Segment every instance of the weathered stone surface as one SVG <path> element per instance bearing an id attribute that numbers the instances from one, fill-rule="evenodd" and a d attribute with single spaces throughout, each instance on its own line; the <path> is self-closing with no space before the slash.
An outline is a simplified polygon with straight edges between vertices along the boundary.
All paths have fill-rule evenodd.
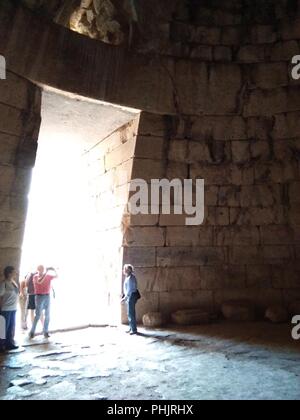
<path id="1" fill-rule="evenodd" d="M 236 321 L 245 322 L 254 321 L 255 317 L 255 310 L 253 306 L 249 303 L 245 301 L 233 301 L 229 302 L 223 303 L 222 308 L 222 312 L 225 318 L 232 321 Z"/>
<path id="2" fill-rule="evenodd" d="M 189 310 L 181 310 L 176 312 L 172 314 L 172 320 L 175 324 L 188 326 L 189 325 L 195 325 L 206 324 L 210 322 L 210 315 L 208 312 L 204 312 L 198 309 L 191 309 Z"/>
<path id="3" fill-rule="evenodd" d="M 258 88 L 267 89 L 275 89 L 281 86 L 286 86 L 288 83 L 288 67 L 287 63 L 262 63 L 255 66 L 252 71 L 252 76 L 253 82 Z"/>
<path id="4" fill-rule="evenodd" d="M 156 159 L 163 159 L 164 157 L 165 145 L 165 141 L 163 137 L 145 136 L 138 136 L 136 140 L 135 157 L 141 158 Z"/>
<path id="5" fill-rule="evenodd" d="M 153 313 L 152 311 L 152 313 L 148 313 L 143 316 L 143 324 L 145 327 L 152 328 L 158 328 L 163 326 L 164 322 L 164 321 L 162 313 L 158 312 Z"/>
<path id="6" fill-rule="evenodd" d="M 123 240 L 124 246 L 135 247 L 164 246 L 165 242 L 165 233 L 164 229 L 157 227 L 134 227 L 126 230 Z"/>
<path id="7" fill-rule="evenodd" d="M 160 294 L 160 309 L 166 316 L 172 314 L 172 313 L 182 309 L 188 309 L 203 308 L 203 312 L 204 310 L 210 311 L 213 307 L 213 293 L 210 291 L 205 291 L 180 291 L 164 292 Z"/>
<path id="8" fill-rule="evenodd" d="M 293 316 L 295 316 L 300 315 L 300 299 L 299 301 L 295 301 L 290 304 L 289 307 L 289 313 Z"/>
<path id="9" fill-rule="evenodd" d="M 151 247 L 140 248 L 138 247 L 125 247 L 124 250 L 124 261 L 127 261 L 127 263 L 131 263 L 136 267 L 152 267 L 156 265 L 156 252 L 155 248 Z"/>
<path id="10" fill-rule="evenodd" d="M 192 266 L 213 265 L 217 263 L 222 263 L 226 261 L 226 256 L 225 249 L 221 248 L 207 247 L 173 247 L 169 248 L 157 248 L 157 262 L 158 266 L 162 267 L 177 266 Z"/>
<path id="11" fill-rule="evenodd" d="M 215 243 L 219 246 L 231 246 L 234 244 L 235 246 L 260 245 L 260 233 L 258 227 L 234 226 L 229 227 L 218 227 L 215 231 Z"/>
<path id="12" fill-rule="evenodd" d="M 274 323 L 284 323 L 288 321 L 289 319 L 289 317 L 287 309 L 285 307 L 277 305 L 278 306 L 273 306 L 269 307 L 266 311 L 265 318 Z"/>
<path id="13" fill-rule="evenodd" d="M 179 265 L 173 267 L 159 267 L 151 277 L 146 274 L 146 278 L 141 277 L 141 281 L 144 283 L 147 282 L 146 290 L 156 292 L 188 291 L 195 291 L 201 289 L 201 279 L 199 269 L 199 267 L 183 267 Z"/>
<path id="14" fill-rule="evenodd" d="M 259 289 L 259 288 L 263 289 L 268 288 L 270 289 L 272 286 L 272 278 L 271 267 L 267 265 L 250 265 L 246 267 L 247 271 L 247 287 L 255 288 Z"/>
<path id="15" fill-rule="evenodd" d="M 209 246 L 213 245 L 213 232 L 211 227 L 204 227 L 167 227 L 167 246 Z"/>

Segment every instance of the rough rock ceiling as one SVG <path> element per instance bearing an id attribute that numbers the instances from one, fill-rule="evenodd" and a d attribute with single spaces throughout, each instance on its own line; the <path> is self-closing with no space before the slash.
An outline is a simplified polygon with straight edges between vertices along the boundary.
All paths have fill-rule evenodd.
<path id="1" fill-rule="evenodd" d="M 107 43 L 118 45 L 125 43 L 126 41 L 131 43 L 134 31 L 134 27 L 138 25 L 141 8 L 141 2 L 136 0 L 22 0 L 23 4 L 41 14 L 46 15 L 56 22 L 68 27 L 76 32 Z"/>
<path id="2" fill-rule="evenodd" d="M 61 24 L 79 33 L 101 41 L 115 45 L 128 44 L 140 48 L 147 46 L 147 50 L 157 48 L 157 44 L 164 38 L 165 24 L 169 19 L 177 8 L 186 3 L 186 0 L 138 0 L 21 0 L 24 5 L 45 16 L 49 17 L 57 23 Z"/>

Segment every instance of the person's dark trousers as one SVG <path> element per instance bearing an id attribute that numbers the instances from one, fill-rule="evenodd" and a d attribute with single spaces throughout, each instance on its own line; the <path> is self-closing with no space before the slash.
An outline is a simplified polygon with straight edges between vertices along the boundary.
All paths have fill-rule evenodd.
<path id="1" fill-rule="evenodd" d="M 8 349 L 13 346 L 15 345 L 14 339 L 15 335 L 16 319 L 16 311 L 1 311 L 0 315 L 4 317 L 6 326 L 5 331 L 6 335 L 6 339 L 4 340 L 0 340 L 0 347 Z"/>
<path id="2" fill-rule="evenodd" d="M 136 308 L 137 299 L 134 293 L 129 299 L 127 303 L 128 308 L 128 318 L 130 329 L 132 333 L 137 333 L 136 311 L 135 306 Z"/>

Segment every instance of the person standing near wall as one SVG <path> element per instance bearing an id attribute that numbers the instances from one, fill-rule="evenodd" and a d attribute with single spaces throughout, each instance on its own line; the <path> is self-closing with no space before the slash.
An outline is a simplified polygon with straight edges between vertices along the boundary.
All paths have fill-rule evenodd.
<path id="1" fill-rule="evenodd" d="M 125 279 L 124 283 L 123 292 L 124 297 L 122 298 L 122 302 L 127 302 L 128 318 L 130 329 L 128 332 L 131 335 L 137 335 L 136 308 L 136 304 L 140 296 L 137 285 L 137 280 L 134 274 L 134 269 L 132 265 L 128 264 L 124 266 L 124 271 Z"/>
<path id="2" fill-rule="evenodd" d="M 43 333 L 45 338 L 49 338 L 50 308 L 50 297 L 52 280 L 58 277 L 56 270 L 53 268 L 48 268 L 45 270 L 44 266 L 40 265 L 37 269 L 37 273 L 33 279 L 35 295 L 35 299 L 36 311 L 35 317 L 29 337 L 30 339 L 34 338 L 37 325 L 42 316 L 43 312 L 45 312 L 45 319 L 43 327 Z M 49 274 L 49 272 L 53 272 L 53 274 Z"/>
<path id="3" fill-rule="evenodd" d="M 27 310 L 28 298 L 28 294 L 26 282 L 26 276 L 20 283 L 20 289 L 19 302 L 20 308 L 21 326 L 22 330 L 26 331 L 28 329 L 27 322 Z"/>
<path id="4" fill-rule="evenodd" d="M 17 273 L 13 266 L 7 266 L 4 271 L 4 279 L 0 281 L 0 314 L 5 320 L 5 339 L 0 339 L 0 352 L 1 352 L 19 349 L 18 348 L 15 343 L 15 336 L 16 316 L 19 294 L 19 286 L 17 280 Z"/>

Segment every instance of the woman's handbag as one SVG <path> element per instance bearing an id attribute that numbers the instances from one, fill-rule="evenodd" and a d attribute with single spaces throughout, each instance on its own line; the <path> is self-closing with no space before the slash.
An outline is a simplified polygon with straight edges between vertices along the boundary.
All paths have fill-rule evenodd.
<path id="1" fill-rule="evenodd" d="M 136 297 L 137 300 L 141 299 L 141 295 L 138 289 L 135 293 Z"/>

